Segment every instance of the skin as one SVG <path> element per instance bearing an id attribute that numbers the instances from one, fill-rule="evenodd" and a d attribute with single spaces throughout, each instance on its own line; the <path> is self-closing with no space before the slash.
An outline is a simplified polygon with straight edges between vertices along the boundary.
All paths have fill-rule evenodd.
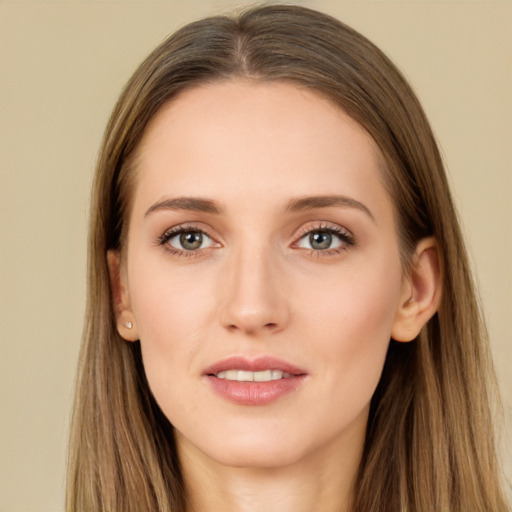
<path id="1" fill-rule="evenodd" d="M 290 84 L 231 81 L 190 88 L 163 108 L 150 123 L 138 151 L 137 172 L 125 254 L 109 253 L 119 332 L 128 341 L 140 339 L 146 372 L 152 393 L 173 425 L 192 511 L 349 511 L 365 434 L 370 400 L 379 380 L 390 338 L 409 342 L 437 308 L 440 293 L 435 241 L 428 239 L 419 243 L 410 275 L 403 275 L 393 202 L 382 182 L 382 157 L 372 138 L 353 120 L 321 96 Z M 277 357 L 305 370 L 306 376 L 296 390 L 267 405 L 250 406 L 233 403 L 213 391 L 203 377 L 204 368 L 232 355 Z M 192 197 L 213 200 L 222 213 L 166 207 L 165 202 L 179 197 Z M 334 194 L 349 198 L 349 202 L 290 211 L 289 203 L 308 196 L 330 196 Z M 178 236 L 163 238 L 166 232 L 180 226 L 207 234 L 198 250 L 185 250 Z M 331 248 L 312 250 L 309 233 L 325 234 L 325 230 L 333 229 Z"/>

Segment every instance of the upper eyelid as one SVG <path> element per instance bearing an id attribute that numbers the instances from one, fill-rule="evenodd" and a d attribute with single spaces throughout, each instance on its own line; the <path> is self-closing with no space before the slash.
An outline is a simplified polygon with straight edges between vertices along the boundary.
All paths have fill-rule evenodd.
<path id="1" fill-rule="evenodd" d="M 156 244 L 165 248 L 170 249 L 166 246 L 171 246 L 174 252 L 178 252 L 189 255 L 197 254 L 201 251 L 217 247 L 222 246 L 222 242 L 219 242 L 219 239 L 214 234 L 210 233 L 210 229 L 206 227 L 201 223 L 188 223 L 184 223 L 173 226 L 167 229 L 160 235 L 156 239 Z M 202 233 L 213 242 L 213 246 L 205 248 L 192 250 L 184 250 L 172 247 L 169 242 L 172 239 L 187 231 L 197 231 Z"/>
<path id="2" fill-rule="evenodd" d="M 348 229 L 338 224 L 327 221 L 315 221 L 319 223 L 315 225 L 310 224 L 306 226 L 303 225 L 296 233 L 295 237 L 300 238 L 312 232 L 326 230 L 334 233 L 345 234 L 353 238 L 354 236 L 352 232 Z"/>
<path id="3" fill-rule="evenodd" d="M 183 223 L 169 228 L 164 231 L 162 237 L 169 237 L 181 233 L 185 231 L 196 231 L 201 232 L 213 239 L 214 237 L 212 230 L 201 223 Z"/>

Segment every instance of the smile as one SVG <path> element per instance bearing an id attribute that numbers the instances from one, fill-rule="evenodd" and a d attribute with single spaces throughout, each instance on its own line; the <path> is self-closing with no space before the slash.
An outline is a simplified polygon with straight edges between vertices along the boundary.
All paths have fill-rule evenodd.
<path id="1" fill-rule="evenodd" d="M 298 391 L 307 380 L 308 374 L 306 370 L 288 362 L 271 356 L 260 356 L 255 358 L 240 356 L 233 356 L 222 360 L 205 369 L 202 373 L 204 381 L 215 394 L 223 399 L 235 404 L 246 406 L 258 406 L 269 405 L 282 399 L 286 396 Z"/>
<path id="2" fill-rule="evenodd" d="M 284 378 L 291 378 L 292 374 L 276 369 L 271 369 L 260 371 L 252 371 L 232 369 L 234 370 L 229 370 L 218 372 L 215 376 L 220 379 L 224 379 L 232 381 L 245 382 L 266 382 L 283 379 Z"/>

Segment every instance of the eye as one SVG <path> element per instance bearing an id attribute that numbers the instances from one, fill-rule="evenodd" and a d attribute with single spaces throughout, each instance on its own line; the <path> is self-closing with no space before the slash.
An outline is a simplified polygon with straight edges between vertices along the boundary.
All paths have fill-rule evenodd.
<path id="1" fill-rule="evenodd" d="M 299 240 L 296 244 L 297 247 L 319 252 L 338 252 L 354 244 L 353 236 L 347 231 L 337 227 L 322 227 L 307 231 Z"/>
<path id="2" fill-rule="evenodd" d="M 211 247 L 215 245 L 214 241 L 205 233 L 201 230 L 196 228 L 186 228 L 182 227 L 166 233 L 161 240 L 162 245 L 166 245 L 170 249 L 176 250 L 178 252 L 191 252 Z"/>

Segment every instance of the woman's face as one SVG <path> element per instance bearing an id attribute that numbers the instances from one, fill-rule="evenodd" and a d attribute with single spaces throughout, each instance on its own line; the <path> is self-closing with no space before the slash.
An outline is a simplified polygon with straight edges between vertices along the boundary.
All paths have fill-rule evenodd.
<path id="1" fill-rule="evenodd" d="M 122 313 L 134 323 L 130 336 L 140 339 L 145 370 L 156 401 L 175 428 L 179 448 L 228 465 L 266 467 L 294 463 L 319 453 L 363 443 L 370 399 L 379 379 L 399 308 L 410 292 L 402 273 L 392 201 L 382 182 L 382 159 L 372 138 L 354 121 L 322 97 L 291 84 L 232 81 L 190 88 L 162 109 L 152 121 L 139 148 L 133 204 L 129 221 L 127 254 L 122 263 Z"/>

